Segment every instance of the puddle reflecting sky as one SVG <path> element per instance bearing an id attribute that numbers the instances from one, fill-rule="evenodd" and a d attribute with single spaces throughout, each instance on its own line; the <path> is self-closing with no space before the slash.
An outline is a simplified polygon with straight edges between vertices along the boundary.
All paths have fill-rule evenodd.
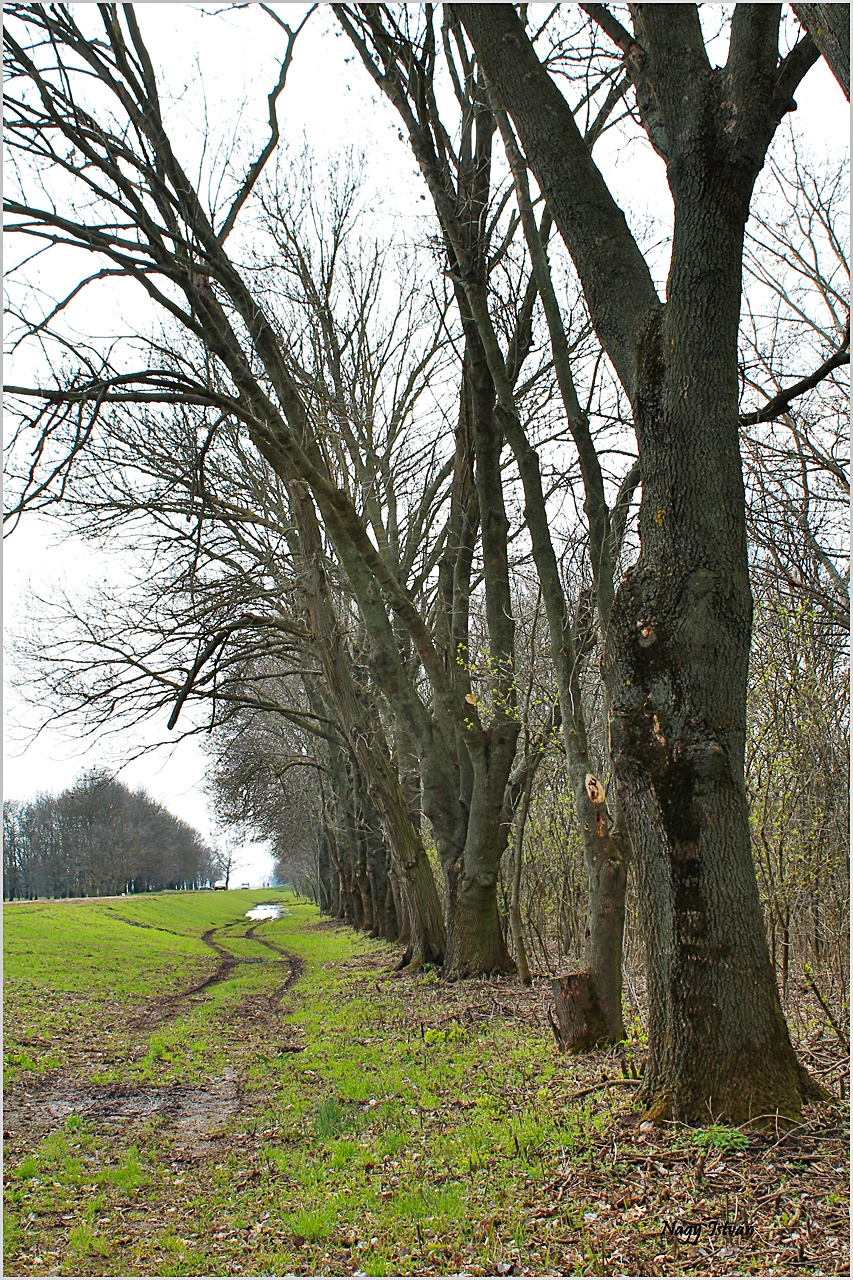
<path id="1" fill-rule="evenodd" d="M 290 914 L 290 912 L 276 904 L 269 903 L 267 904 L 259 904 L 251 910 L 245 913 L 248 918 L 255 920 L 273 919 L 281 917 L 284 914 Z"/>

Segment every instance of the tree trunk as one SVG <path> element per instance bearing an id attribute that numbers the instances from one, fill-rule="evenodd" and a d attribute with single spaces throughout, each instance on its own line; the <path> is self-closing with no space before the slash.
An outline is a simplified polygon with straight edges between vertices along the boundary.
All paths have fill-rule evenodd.
<path id="1" fill-rule="evenodd" d="M 566 761 L 580 830 L 588 888 L 587 928 L 584 966 L 603 1002 L 589 1026 L 578 1039 L 578 1047 L 618 1041 L 625 1037 L 621 998 L 621 971 L 627 880 L 630 847 L 618 807 L 615 816 L 610 813 L 603 788 L 593 773 L 589 757 L 577 659 L 565 594 L 550 535 L 537 455 L 524 440 L 516 440 L 518 425 L 507 423 L 507 433 L 517 458 L 525 492 L 525 517 L 529 528 L 544 601 L 562 717 Z"/>
<path id="2" fill-rule="evenodd" d="M 577 762 L 569 773 L 574 785 L 575 806 L 580 818 L 583 853 L 588 886 L 583 973 L 591 979 L 590 990 L 596 992 L 597 1008 L 594 1018 L 578 1042 L 578 1049 L 605 1043 L 616 1043 L 625 1037 L 622 1007 L 622 958 L 627 884 L 628 840 L 610 816 L 603 786 L 593 774 L 587 772 L 580 787 Z"/>
<path id="3" fill-rule="evenodd" d="M 457 285 L 457 295 L 466 337 L 466 356 L 462 383 L 461 418 L 473 445 L 476 462 L 475 479 L 481 530 L 492 705 L 490 724 L 483 731 L 475 698 L 471 696 L 470 720 L 479 731 L 466 737 L 463 749 L 471 768 L 470 792 L 463 848 L 454 850 L 450 840 L 438 841 L 447 890 L 447 924 L 448 946 L 444 976 L 455 978 L 516 971 L 507 947 L 497 901 L 497 878 L 509 831 L 504 819 L 504 803 L 519 732 L 514 673 L 514 628 L 507 548 L 508 521 L 505 509 L 501 469 L 503 434 L 495 410 L 495 389 L 479 334 L 463 291 Z M 478 145 L 484 157 L 490 152 L 493 123 L 478 117 Z M 438 835 L 440 827 L 425 798 L 425 808 Z"/>
<path id="4" fill-rule="evenodd" d="M 448 905 L 448 942 L 444 973 L 448 978 L 480 977 L 491 974 L 514 972 L 515 966 L 507 949 L 498 906 L 495 875 L 489 871 L 466 868 L 464 858 L 448 867 L 446 878 Z"/>
<path id="5" fill-rule="evenodd" d="M 374 910 L 372 885 L 369 866 L 369 833 L 365 815 L 362 781 L 359 769 L 352 767 L 351 772 L 351 780 L 354 802 L 354 832 L 356 857 L 354 869 L 354 877 L 360 901 L 360 917 L 358 927 L 369 934 L 374 930 Z"/>
<path id="6" fill-rule="evenodd" d="M 402 883 L 395 874 L 391 879 L 395 911 L 398 926 L 397 945 L 402 948 L 404 959 L 411 951 L 411 932 L 409 924 L 409 918 L 405 895 L 402 889 Z"/>
<path id="7" fill-rule="evenodd" d="M 337 866 L 340 889 L 339 900 L 339 908 L 337 918 L 347 924 L 354 924 L 354 914 L 349 874 L 345 859 L 340 859 Z"/>
<path id="8" fill-rule="evenodd" d="M 531 767 L 527 774 L 515 818 L 512 852 L 513 852 L 509 909 L 509 917 L 519 979 L 525 987 L 531 984 L 531 976 L 524 938 L 520 907 L 523 860 L 523 841 L 531 794 L 534 772 Z"/>
<path id="9" fill-rule="evenodd" d="M 318 845 L 318 903 L 321 913 L 331 916 L 333 895 L 332 884 L 332 867 L 329 849 L 329 835 L 324 821 L 321 828 Z"/>
<path id="10" fill-rule="evenodd" d="M 814 41 L 833 73 L 848 100 L 850 95 L 850 6 L 846 2 L 825 4 L 797 4 L 791 5 L 797 17 Z"/>
<path id="11" fill-rule="evenodd" d="M 390 761 L 383 756 L 374 760 L 375 770 L 371 773 L 372 797 L 381 816 L 393 850 L 406 910 L 410 941 L 403 958 L 403 966 L 412 969 L 420 968 L 426 963 L 441 965 L 445 959 L 446 932 L 433 876 L 420 836 L 415 830 L 396 774 Z M 392 774 L 397 786 L 392 787 Z"/>
<path id="12" fill-rule="evenodd" d="M 306 484 L 291 480 L 288 490 L 301 537 L 296 549 L 305 563 L 305 593 L 312 633 L 317 644 L 325 678 L 343 734 L 367 782 L 369 793 L 385 828 L 406 901 L 412 944 L 408 964 L 417 965 L 429 961 L 442 964 L 446 935 L 435 883 L 419 832 L 415 828 L 398 776 L 366 714 L 344 655 L 322 563 L 322 545 L 316 513 Z"/>
<path id="13" fill-rule="evenodd" d="M 355 926 L 358 930 L 370 933 L 373 927 L 373 913 L 369 879 L 360 862 L 356 869 L 353 879 L 353 897 L 356 910 L 356 917 Z"/>
<path id="14" fill-rule="evenodd" d="M 621 956 L 629 848 L 621 820 L 612 821 L 603 797 L 592 815 L 585 784 L 591 775 L 579 679 L 579 669 L 562 577 L 552 542 L 538 458 L 530 445 L 514 406 L 513 386 L 489 315 L 485 288 L 466 279 L 464 297 L 457 287 L 461 314 L 465 322 L 471 382 L 489 393 L 482 397 L 478 454 L 478 489 L 482 489 L 480 459 L 490 440 L 483 427 L 497 418 L 515 455 L 524 490 L 525 513 L 548 620 L 551 651 L 564 725 L 567 762 L 581 828 L 589 894 L 585 966 L 605 1002 L 595 1019 L 595 1036 L 589 1028 L 582 1038 L 586 1046 L 603 1041 L 616 1042 L 625 1036 L 621 1005 Z M 585 509 L 589 516 L 590 548 L 601 627 L 605 631 L 613 598 L 613 540 L 601 471 L 586 415 L 581 409 L 572 380 L 567 342 L 542 243 L 543 229 L 536 227 L 523 162 L 511 138 L 503 111 L 499 114 L 516 185 L 519 208 L 550 330 L 556 370 L 568 419 L 578 450 L 585 489 Z M 493 413 L 491 406 L 496 386 L 499 404 Z M 484 548 L 490 530 L 483 519 Z"/>
<path id="15" fill-rule="evenodd" d="M 399 940 L 400 928 L 397 913 L 396 896 L 393 883 L 394 875 L 389 858 L 386 869 L 386 894 L 384 907 L 385 927 L 385 937 L 388 942 L 393 944 Z"/>
<path id="16" fill-rule="evenodd" d="M 783 1000 L 787 999 L 789 975 L 790 937 L 790 908 L 786 906 L 783 925 L 782 944 L 782 960 L 781 973 L 782 995 Z"/>
<path id="17" fill-rule="evenodd" d="M 752 611 L 744 518 L 745 504 L 738 441 L 737 329 L 740 303 L 742 239 L 754 175 L 727 161 L 712 128 L 698 133 L 668 168 L 677 213 L 665 319 L 650 324 L 639 348 L 635 410 L 645 484 L 640 516 L 641 556 L 618 590 L 604 657 L 613 695 L 611 745 L 622 801 L 636 856 L 648 967 L 650 1048 L 643 1090 L 649 1117 L 697 1121 L 722 1115 L 735 1123 L 776 1115 L 797 1119 L 804 1096 L 816 1096 L 793 1053 L 769 958 L 754 869 L 743 772 L 747 677 Z"/>
<path id="18" fill-rule="evenodd" d="M 372 803 L 367 795 L 365 805 L 368 873 L 373 914 L 373 935 L 382 939 L 387 936 L 386 902 L 388 886 L 387 879 L 387 852 L 381 836 L 379 820 Z"/>
<path id="19" fill-rule="evenodd" d="M 553 979 L 551 984 L 556 1018 L 555 1033 L 560 1049 L 572 1053 L 578 1053 L 606 1040 L 608 1031 L 595 981 L 588 973 L 582 972 Z"/>

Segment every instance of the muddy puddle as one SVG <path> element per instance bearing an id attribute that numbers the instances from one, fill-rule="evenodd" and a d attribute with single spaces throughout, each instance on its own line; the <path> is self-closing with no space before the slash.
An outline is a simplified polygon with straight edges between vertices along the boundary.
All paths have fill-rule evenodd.
<path id="1" fill-rule="evenodd" d="M 285 915 L 291 915 L 290 911 L 277 904 L 269 903 L 264 904 L 259 904 L 251 910 L 245 913 L 246 917 L 252 920 L 258 921 L 270 919 L 277 919 Z"/>
<path id="2" fill-rule="evenodd" d="M 30 1088 L 8 1091 L 4 1101 L 3 1125 L 6 1136 L 58 1129 L 72 1116 L 99 1125 L 126 1125 L 130 1122 L 162 1119 L 172 1129 L 176 1144 L 189 1155 L 200 1156 L 210 1151 L 221 1134 L 222 1126 L 240 1107 L 240 1090 L 235 1073 L 225 1072 L 201 1089 L 176 1084 L 164 1087 L 113 1083 L 101 1085 L 54 1076 L 33 1083 Z"/>

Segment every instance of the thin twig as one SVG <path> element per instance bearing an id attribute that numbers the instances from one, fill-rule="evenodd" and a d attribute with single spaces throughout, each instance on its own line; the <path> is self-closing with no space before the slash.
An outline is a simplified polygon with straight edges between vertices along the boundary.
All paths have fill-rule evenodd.
<path id="1" fill-rule="evenodd" d="M 812 389 L 838 368 L 849 364 L 850 323 L 849 316 L 844 337 L 840 346 L 814 373 L 800 380 L 789 388 L 781 391 L 764 405 L 763 409 L 740 416 L 741 425 L 747 426 L 770 421 L 779 417 L 787 411 L 792 400 Z"/>
<path id="2" fill-rule="evenodd" d="M 592 1086 L 579 1091 L 568 1097 L 567 1101 L 571 1102 L 578 1100 L 595 1092 L 601 1089 L 613 1086 L 621 1086 L 634 1087 L 644 1083 L 641 1079 L 620 1078 L 608 1079 L 610 1080 L 600 1081 Z"/>
<path id="3" fill-rule="evenodd" d="M 846 1052 L 850 1054 L 850 1046 L 849 1041 L 842 1031 L 822 994 L 815 983 L 809 965 L 804 968 L 804 976 L 810 988 L 816 997 L 827 1018 L 835 1031 Z"/>

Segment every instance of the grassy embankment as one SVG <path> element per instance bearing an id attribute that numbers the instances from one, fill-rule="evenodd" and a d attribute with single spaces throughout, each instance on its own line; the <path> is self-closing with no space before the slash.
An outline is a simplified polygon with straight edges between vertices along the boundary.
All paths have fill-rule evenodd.
<path id="1" fill-rule="evenodd" d="M 315 910 L 277 891 L 161 895 L 100 902 L 12 904 L 5 911 L 7 1145 L 5 1274 L 346 1274 L 553 1273 L 602 1274 L 785 1273 L 801 1187 L 778 1173 L 772 1140 L 712 1127 L 702 1133 L 639 1134 L 630 1122 L 627 1087 L 573 1098 L 580 1086 L 618 1073 L 613 1059 L 560 1060 L 529 998 L 511 983 L 441 985 L 433 974 L 405 979 L 386 972 L 392 953 L 380 944 L 321 922 Z M 775 1187 L 779 1195 L 762 1212 L 768 1228 L 745 1239 L 686 1244 L 659 1236 L 664 1219 L 717 1217 L 728 1203 L 732 1175 L 741 1179 L 741 1209 Z M 842 1216 L 842 1176 L 826 1192 L 820 1238 L 811 1239 L 797 1270 L 835 1271 L 823 1237 Z M 258 900 L 279 900 L 291 913 L 248 930 L 243 913 Z M 290 987 L 285 952 L 300 957 L 305 968 Z M 215 972 L 221 980 L 198 989 Z"/>

